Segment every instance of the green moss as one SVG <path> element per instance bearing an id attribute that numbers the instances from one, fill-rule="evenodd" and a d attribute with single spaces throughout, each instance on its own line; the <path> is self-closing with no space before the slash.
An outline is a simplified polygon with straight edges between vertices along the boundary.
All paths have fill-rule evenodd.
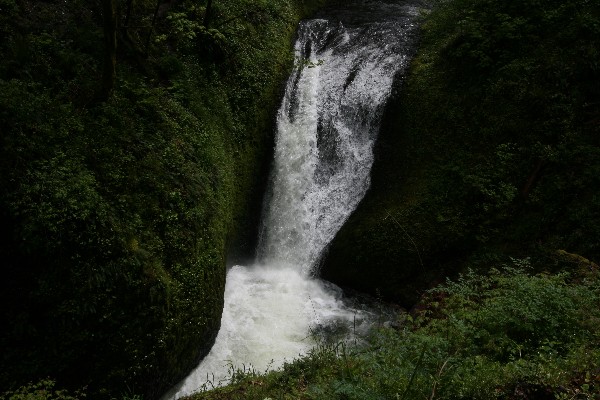
<path id="1" fill-rule="evenodd" d="M 217 3 L 210 30 L 202 26 L 205 5 L 181 1 L 160 13 L 150 43 L 145 30 L 133 27 L 120 39 L 115 92 L 108 102 L 99 103 L 95 94 L 100 81 L 102 33 L 97 5 L 80 2 L 0 2 L 5 37 L 0 48 L 5 56 L 0 65 L 0 252 L 3 262 L 3 279 L 0 289 L 3 329 L 0 340 L 3 351 L 0 386 L 10 389 L 51 375 L 59 386 L 77 389 L 87 385 L 89 398 L 108 398 L 125 394 L 141 394 L 154 399 L 189 372 L 211 345 L 220 324 L 227 257 L 232 254 L 239 258 L 249 250 L 248 238 L 254 236 L 254 215 L 258 213 L 272 136 L 272 119 L 279 100 L 279 88 L 292 64 L 291 41 L 298 20 L 322 1 L 223 1 Z M 154 2 L 135 2 L 131 26 L 150 24 Z"/>
<path id="2" fill-rule="evenodd" d="M 551 2 L 541 7 L 534 1 L 518 5 L 494 0 L 456 0 L 437 3 L 424 19 L 421 45 L 398 98 L 389 105 L 372 176 L 373 185 L 366 198 L 333 242 L 324 265 L 324 275 L 335 282 L 364 289 L 410 306 L 427 286 L 463 267 L 473 254 L 519 255 L 539 252 L 551 254 L 557 249 L 565 248 L 597 262 L 600 258 L 597 227 L 600 220 L 598 169 L 599 164 L 598 122 L 600 93 L 597 57 L 600 46 L 597 38 L 599 14 L 587 1 Z"/>

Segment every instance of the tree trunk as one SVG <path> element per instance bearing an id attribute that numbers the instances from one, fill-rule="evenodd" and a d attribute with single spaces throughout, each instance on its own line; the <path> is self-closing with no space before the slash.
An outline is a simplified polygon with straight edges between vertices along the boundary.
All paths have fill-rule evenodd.
<path id="1" fill-rule="evenodd" d="M 212 9 L 212 0 L 208 0 L 207 2 L 204 19 L 203 22 L 204 27 L 208 28 L 211 19 Z"/>
<path id="2" fill-rule="evenodd" d="M 123 34 L 126 40 L 129 40 L 129 29 L 131 22 L 131 16 L 133 5 L 133 0 L 127 0 L 126 14 L 125 19 L 124 25 L 122 28 Z"/>
<path id="3" fill-rule="evenodd" d="M 100 94 L 101 100 L 105 101 L 109 99 L 114 90 L 116 74 L 116 61 L 117 33 L 116 0 L 102 0 L 103 12 L 104 49 L 103 69 L 101 93 Z"/>
<path id="4" fill-rule="evenodd" d="M 152 36 L 158 13 L 160 8 L 161 0 L 157 0 L 155 8 L 151 25 L 149 33 L 147 38 L 146 45 L 145 56 L 148 57 L 149 53 L 149 49 Z"/>
<path id="5" fill-rule="evenodd" d="M 533 171 L 530 175 L 526 183 L 522 189 L 521 191 L 521 195 L 524 199 L 528 196 L 530 191 L 539 177 L 540 172 L 544 166 L 546 162 L 545 160 L 541 159 L 536 163 L 536 165 Z"/>

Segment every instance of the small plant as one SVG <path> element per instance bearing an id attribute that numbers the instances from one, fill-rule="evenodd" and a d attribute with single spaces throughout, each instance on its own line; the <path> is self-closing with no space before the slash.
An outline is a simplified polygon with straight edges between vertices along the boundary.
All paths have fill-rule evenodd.
<path id="1" fill-rule="evenodd" d="M 320 66 L 324 64 L 324 60 L 322 59 L 316 60 L 314 61 L 307 58 L 297 58 L 295 62 L 295 65 L 301 69 L 306 68 L 314 68 Z"/>
<path id="2" fill-rule="evenodd" d="M 2 394 L 1 398 L 5 400 L 77 400 L 85 398 L 86 396 L 85 390 L 70 392 L 66 390 L 60 390 L 55 388 L 56 382 L 50 378 L 46 378 L 34 383 L 22 386 L 13 391 L 8 391 Z"/>
<path id="3" fill-rule="evenodd" d="M 286 364 L 282 370 L 263 375 L 248 371 L 239 374 L 233 386 L 197 395 L 194 399 L 258 399 L 271 398 L 330 399 L 484 399 L 505 398 L 519 392 L 537 395 L 556 393 L 557 399 L 594 399 L 599 395 L 598 376 L 600 369 L 600 310 L 589 306 L 600 302 L 597 273 L 583 282 L 565 275 L 531 274 L 529 259 L 514 259 L 508 264 L 492 269 L 486 274 L 469 271 L 431 291 L 427 301 L 428 312 L 399 318 L 404 324 L 396 328 L 375 328 L 368 340 L 353 346 L 343 342 L 335 343 L 322 342 L 307 356 Z"/>

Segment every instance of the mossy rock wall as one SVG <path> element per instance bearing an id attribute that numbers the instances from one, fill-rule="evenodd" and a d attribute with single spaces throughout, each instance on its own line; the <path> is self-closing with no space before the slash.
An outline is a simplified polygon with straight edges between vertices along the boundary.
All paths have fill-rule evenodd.
<path id="1" fill-rule="evenodd" d="M 227 258 L 239 260 L 250 253 L 271 149 L 274 115 L 281 95 L 280 88 L 293 62 L 292 41 L 298 19 L 319 7 L 323 1 L 215 1 L 210 28 L 203 26 L 204 2 L 166 2 L 161 5 L 150 41 L 144 28 L 130 28 L 126 37 L 120 29 L 115 92 L 106 103 L 95 96 L 101 81 L 102 41 L 101 2 L 41 2 L 8 0 L 0 2 L 1 52 L 5 55 L 0 63 L 0 171 L 1 345 L 0 388 L 9 389 L 49 376 L 57 381 L 58 387 L 87 388 L 89 398 L 107 398 L 141 394 L 146 400 L 156 398 L 188 373 L 211 346 L 220 324 Z M 150 24 L 156 2 L 139 1 L 131 12 L 130 26 Z M 124 24 L 126 2 L 118 2 L 120 23 Z"/>
<path id="2" fill-rule="evenodd" d="M 452 271 L 456 267 L 447 260 L 460 259 L 469 244 L 460 242 L 461 237 L 438 223 L 436 215 L 429 212 L 425 181 L 427 174 L 412 156 L 418 144 L 400 130 L 403 121 L 402 96 L 394 95 L 388 102 L 375 150 L 375 161 L 371 175 L 371 186 L 366 196 L 338 233 L 328 249 L 321 270 L 322 277 L 337 284 L 374 295 L 378 298 L 396 302 L 410 308 L 419 298 L 420 294 L 434 282 Z M 402 91 L 402 80 L 396 83 Z"/>
<path id="3" fill-rule="evenodd" d="M 425 289 L 458 270 L 485 264 L 479 261 L 515 256 L 540 255 L 537 259 L 548 260 L 560 249 L 580 255 L 597 263 L 600 257 L 599 237 L 600 215 L 600 71 L 597 62 L 600 53 L 598 9 L 585 0 L 549 1 L 542 8 L 534 1 L 515 3 L 493 0 L 451 0 L 437 3 L 423 21 L 421 46 L 398 96 L 389 103 L 377 149 L 371 188 L 366 197 L 336 236 L 323 262 L 322 275 L 336 283 L 369 292 L 410 307 Z"/>

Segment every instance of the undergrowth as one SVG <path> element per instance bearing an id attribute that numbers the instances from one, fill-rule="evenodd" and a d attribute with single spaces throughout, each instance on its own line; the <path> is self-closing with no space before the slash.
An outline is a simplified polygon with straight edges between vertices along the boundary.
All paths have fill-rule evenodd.
<path id="1" fill-rule="evenodd" d="M 51 376 L 61 388 L 75 389 L 87 386 L 89 397 L 102 399 L 128 392 L 156 398 L 188 373 L 211 346 L 221 319 L 227 255 L 248 253 L 255 233 L 272 138 L 272 119 L 279 101 L 280 86 L 293 62 L 291 41 L 298 20 L 322 1 L 215 0 L 209 26 L 205 26 L 208 1 L 157 1 L 112 1 L 118 18 L 116 76 L 113 94 L 104 102 L 96 96 L 102 79 L 103 39 L 102 5 L 112 2 L 0 0 L 0 133 L 0 256 L 3 265 L 0 286 L 0 388 L 5 391 Z"/>
<path id="2" fill-rule="evenodd" d="M 533 274 L 526 258 L 493 268 L 485 276 L 471 271 L 428 292 L 425 301 L 411 313 L 398 315 L 399 328 L 375 328 L 366 344 L 351 349 L 343 344 L 321 344 L 307 356 L 286 364 L 281 370 L 262 375 L 252 371 L 239 371 L 232 375 L 231 385 L 191 396 L 193 400 L 210 399 L 431 399 L 596 399 L 600 397 L 600 274 L 597 267 L 582 274 Z"/>

